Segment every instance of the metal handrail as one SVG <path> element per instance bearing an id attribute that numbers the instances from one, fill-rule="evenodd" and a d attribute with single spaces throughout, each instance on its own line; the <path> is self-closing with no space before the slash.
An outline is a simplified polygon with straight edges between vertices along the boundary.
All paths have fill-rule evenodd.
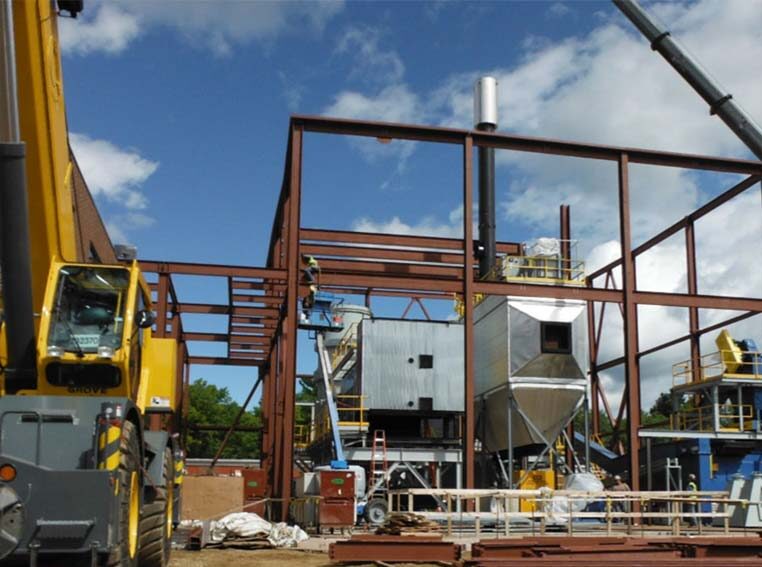
<path id="1" fill-rule="evenodd" d="M 734 352 L 728 349 L 724 349 L 701 356 L 698 360 L 690 359 L 673 364 L 672 368 L 673 380 L 673 387 L 691 382 L 695 372 L 699 376 L 698 380 L 703 381 L 729 375 L 736 377 L 740 376 L 753 379 L 762 379 L 762 353 L 758 351 L 740 351 L 744 361 L 740 365 L 748 368 L 751 372 L 741 373 L 728 373 L 724 362 L 726 355 Z"/>
<path id="2" fill-rule="evenodd" d="M 504 257 L 502 264 L 502 278 L 508 281 L 515 281 L 539 283 L 550 283 L 564 285 L 585 285 L 585 266 L 584 261 L 573 259 L 566 259 L 560 256 L 534 256 L 518 255 Z M 514 270 L 518 273 L 509 273 Z"/>
<path id="3" fill-rule="evenodd" d="M 670 426 L 673 431 L 698 431 L 703 432 L 714 431 L 714 409 L 712 405 L 705 405 L 700 407 L 682 410 L 670 416 Z M 747 427 L 747 420 L 754 419 L 754 407 L 749 404 L 724 404 L 719 406 L 719 413 L 720 431 L 741 432 L 752 430 L 752 427 Z"/>
<path id="4" fill-rule="evenodd" d="M 337 412 L 339 416 L 338 427 L 349 428 L 356 427 L 358 431 L 369 426 L 367 419 L 367 409 L 364 405 L 365 395 L 344 394 L 335 396 L 337 404 Z M 316 419 L 315 427 L 316 431 L 315 439 L 321 439 L 330 433 L 330 418 L 324 405 Z M 351 416 L 356 419 L 342 419 L 342 414 Z M 340 405 L 345 401 L 350 400 L 353 405 Z M 359 400 L 359 404 L 355 405 L 355 400 Z"/>

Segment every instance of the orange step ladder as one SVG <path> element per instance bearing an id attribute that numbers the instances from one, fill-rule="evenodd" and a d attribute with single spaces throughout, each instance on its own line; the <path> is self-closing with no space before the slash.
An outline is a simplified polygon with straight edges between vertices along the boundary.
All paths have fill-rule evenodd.
<path id="1" fill-rule="evenodd" d="M 384 479 L 381 486 L 386 486 L 388 482 L 387 469 L 388 471 L 387 451 L 385 430 L 374 430 L 373 439 L 373 446 L 371 456 L 371 485 L 375 485 L 380 479 Z"/>

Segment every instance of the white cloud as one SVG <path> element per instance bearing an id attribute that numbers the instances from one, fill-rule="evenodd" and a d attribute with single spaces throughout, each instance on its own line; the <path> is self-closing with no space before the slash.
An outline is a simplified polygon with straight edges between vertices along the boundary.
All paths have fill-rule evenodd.
<path id="1" fill-rule="evenodd" d="M 380 44 L 384 36 L 380 30 L 367 26 L 360 27 L 354 26 L 349 28 L 339 40 L 336 51 L 340 54 L 351 54 L 354 60 L 354 67 L 351 73 L 352 78 L 360 78 L 364 81 L 373 84 L 396 84 L 404 77 L 405 67 L 398 53 L 392 49 L 383 49 Z"/>
<path id="2" fill-rule="evenodd" d="M 106 140 L 93 139 L 84 134 L 70 133 L 70 141 L 72 148 L 93 196 L 103 198 L 133 210 L 146 209 L 147 200 L 144 194 L 139 190 L 141 185 L 155 172 L 159 165 L 158 163 L 144 158 L 135 150 L 123 149 Z"/>
<path id="3" fill-rule="evenodd" d="M 749 243 L 762 243 L 762 216 L 759 211 L 762 201 L 759 187 L 754 187 L 696 222 L 696 236 L 698 287 L 700 293 L 711 295 L 728 295 L 744 297 L 762 297 L 762 271 L 751 265 L 745 254 L 733 253 L 745 249 Z M 679 233 L 637 258 L 637 282 L 639 290 L 683 293 L 687 292 L 687 274 L 683 234 Z M 641 349 L 645 349 L 684 335 L 688 332 L 688 309 L 640 306 L 638 322 Z M 663 350 L 642 360 L 642 407 L 647 410 L 659 395 L 671 387 L 671 364 L 689 357 L 687 342 L 677 347 Z M 622 356 L 622 319 L 615 305 L 609 305 L 604 323 L 604 336 L 608 339 L 602 342 L 599 363 Z M 587 258 L 587 271 L 591 272 L 619 258 L 620 246 L 618 241 L 612 240 L 595 247 Z M 732 325 L 732 334 L 737 338 L 754 337 L 762 340 L 762 315 Z M 708 326 L 730 318 L 734 313 L 716 310 L 702 310 L 700 316 L 701 326 Z M 716 350 L 714 344 L 716 333 L 703 337 L 702 348 L 705 354 Z M 621 272 L 615 269 L 616 286 L 621 287 Z M 597 285 L 604 285 L 602 278 Z"/>
<path id="4" fill-rule="evenodd" d="M 94 52 L 103 52 L 109 54 L 117 54 L 124 50 L 140 33 L 139 20 L 137 16 L 128 12 L 113 4 L 103 4 L 93 11 L 93 16 L 89 18 L 85 10 L 85 15 L 76 19 L 68 18 L 59 18 L 58 23 L 59 27 L 61 48 L 64 53 L 84 55 Z"/>
<path id="5" fill-rule="evenodd" d="M 546 11 L 546 16 L 553 18 L 562 18 L 572 13 L 572 9 L 566 4 L 562 2 L 555 2 L 550 5 Z"/>
<path id="6" fill-rule="evenodd" d="M 139 230 L 151 227 L 156 223 L 156 219 L 144 213 L 131 211 L 123 214 L 116 214 L 108 218 L 106 222 L 106 226 L 112 241 L 118 244 L 132 243 L 129 234 L 135 230 Z"/>
<path id="7" fill-rule="evenodd" d="M 603 17 L 599 26 L 587 35 L 554 42 L 532 36 L 523 43 L 524 58 L 511 68 L 478 70 L 450 77 L 431 93 L 415 93 L 402 83 L 393 87 L 404 94 L 402 110 L 393 108 L 393 97 L 341 93 L 358 119 L 380 114 L 391 120 L 410 120 L 467 128 L 472 124 L 472 84 L 479 75 L 492 74 L 498 78 L 501 129 L 526 135 L 691 153 L 747 157 L 751 154 L 718 118 L 710 117 L 705 103 L 620 15 Z M 583 240 L 582 250 L 589 272 L 619 257 L 616 163 L 498 152 L 498 194 L 502 199 L 503 222 L 520 223 L 536 234 L 557 232 L 557 202 L 571 203 L 574 236 Z M 755 2 L 705 2 L 651 4 L 649 9 L 658 14 L 672 31 L 758 121 L 762 114 L 762 44 L 759 40 L 762 14 Z M 762 273 L 741 250 L 754 250 L 762 240 L 762 219 L 759 189 L 754 188 L 696 224 L 700 293 L 761 297 Z M 630 171 L 633 236 L 636 245 L 735 183 L 735 176 L 711 177 L 677 169 L 632 165 Z M 685 255 L 681 233 L 638 259 L 638 284 L 641 289 L 686 292 Z M 687 333 L 687 309 L 640 308 L 640 345 L 646 348 Z M 672 363 L 688 357 L 686 343 L 642 359 L 642 407 L 648 409 L 660 392 L 670 389 Z M 362 218 L 355 226 L 404 234 L 443 234 L 455 227 L 428 217 L 414 223 L 395 217 L 385 222 Z M 599 360 L 622 356 L 621 316 L 616 306 L 609 305 L 606 318 L 607 331 Z M 761 315 L 732 326 L 734 335 L 762 338 Z M 729 317 L 734 313 L 702 311 L 702 327 Z M 606 372 L 603 381 L 615 391 L 622 392 L 621 372 Z M 710 352 L 714 337 L 706 336 L 702 345 Z"/>
<path id="8" fill-rule="evenodd" d="M 433 216 L 427 216 L 414 223 L 405 222 L 398 216 L 394 216 L 390 219 L 385 221 L 375 221 L 368 217 L 363 217 L 353 221 L 352 230 L 365 232 L 391 234 L 459 238 L 463 235 L 463 207 L 460 206 L 449 212 L 447 222 L 442 222 Z"/>
<path id="9" fill-rule="evenodd" d="M 571 38 L 555 43 L 531 41 L 525 45 L 525 59 L 513 68 L 488 70 L 498 78 L 501 129 L 523 134 L 628 146 L 650 147 L 671 151 L 748 156 L 748 151 L 716 117 L 709 117 L 706 105 L 660 56 L 652 52 L 630 25 L 621 18 L 603 24 L 584 37 Z M 519 218 L 540 231 L 556 227 L 556 213 L 543 204 L 565 200 L 573 205 L 575 232 L 606 239 L 616 235 L 615 223 L 601 223 L 601 219 L 617 219 L 615 205 L 616 170 L 613 164 L 503 152 L 497 152 L 500 162 L 513 167 L 509 184 L 502 187 L 505 217 L 513 221 Z M 669 14 L 668 24 L 677 36 L 711 69 L 753 116 L 762 117 L 762 84 L 756 79 L 762 72 L 762 44 L 758 40 L 762 12 L 749 2 L 704 2 L 689 5 L 673 3 L 653 6 L 655 11 Z M 632 167 L 633 221 L 636 240 L 678 219 L 705 199 L 695 175 L 677 169 L 636 167 Z M 451 77 L 435 94 L 443 112 L 440 123 L 468 128 L 471 122 L 473 81 L 481 72 Z M 601 234 L 601 228 L 607 225 L 615 231 Z"/>
<path id="10" fill-rule="evenodd" d="M 382 89 L 374 96 L 369 96 L 353 91 L 345 91 L 336 96 L 333 103 L 323 111 L 323 114 L 334 117 L 383 121 L 388 122 L 417 122 L 422 110 L 418 97 L 404 85 L 392 85 Z M 397 171 L 398 175 L 404 171 L 408 158 L 413 154 L 415 142 L 395 140 L 385 143 L 365 138 L 350 138 L 350 144 L 362 153 L 368 161 L 373 162 L 379 159 L 393 158 L 398 160 Z"/>
<path id="11" fill-rule="evenodd" d="M 219 57 L 229 55 L 235 47 L 253 42 L 271 42 L 282 34 L 301 32 L 322 33 L 328 21 L 343 9 L 343 1 L 337 0 L 279 2 L 268 0 L 229 2 L 222 6 L 217 2 L 126 2 L 93 3 L 77 20 L 61 19 L 62 45 L 64 52 L 82 54 L 98 51 L 116 53 L 122 51 L 141 34 L 153 27 L 165 27 L 171 29 L 193 46 L 210 50 Z"/>

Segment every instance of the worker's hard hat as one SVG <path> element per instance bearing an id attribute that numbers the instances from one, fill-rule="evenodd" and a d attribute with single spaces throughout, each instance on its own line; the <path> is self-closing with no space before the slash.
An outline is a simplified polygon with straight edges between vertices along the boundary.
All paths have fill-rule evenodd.
<path id="1" fill-rule="evenodd" d="M 688 475 L 688 479 L 691 480 L 695 480 L 696 478 L 696 476 L 692 473 Z"/>
<path id="2" fill-rule="evenodd" d="M 614 478 L 614 480 L 618 481 L 622 480 L 621 476 L 619 475 L 615 475 Z"/>

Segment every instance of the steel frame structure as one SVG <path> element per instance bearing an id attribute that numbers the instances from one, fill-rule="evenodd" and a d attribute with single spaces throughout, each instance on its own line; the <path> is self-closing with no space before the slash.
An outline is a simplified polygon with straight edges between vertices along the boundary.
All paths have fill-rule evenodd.
<path id="1" fill-rule="evenodd" d="M 159 332 L 165 332 L 167 320 L 178 340 L 220 341 L 228 344 L 228 357 L 199 357 L 183 351 L 185 364 L 228 364 L 258 367 L 262 384 L 263 437 L 262 464 L 269 472 L 268 496 L 280 502 L 281 517 L 286 518 L 291 497 L 294 462 L 294 420 L 299 299 L 310 291 L 302 279 L 303 255 L 309 254 L 320 260 L 320 288 L 341 294 L 364 295 L 368 304 L 372 296 L 406 297 L 412 301 L 447 299 L 458 293 L 464 300 L 464 384 L 463 455 L 465 488 L 474 488 L 474 361 L 473 296 L 478 294 L 587 300 L 592 388 L 593 433 L 599 433 L 601 405 L 618 431 L 625 411 L 629 414 L 627 435 L 630 471 L 640 471 L 638 430 L 640 426 L 640 406 L 639 358 L 683 341 L 690 341 L 692 356 L 699 356 L 699 338 L 704 333 L 762 312 L 762 299 L 698 294 L 694 227 L 695 221 L 761 181 L 761 162 L 590 144 L 478 131 L 296 115 L 291 117 L 283 178 L 269 244 L 266 268 L 142 261 L 143 269 L 157 274 Z M 615 193 L 618 200 L 621 258 L 588 276 L 585 288 L 478 280 L 472 220 L 473 216 L 474 149 L 478 147 L 607 161 L 618 164 L 618 180 Z M 458 239 L 377 234 L 307 228 L 301 225 L 303 143 L 305 133 L 369 137 L 384 141 L 403 140 L 454 145 L 462 149 L 463 237 Z M 642 164 L 742 174 L 746 179 L 638 247 L 631 247 L 629 164 Z M 662 293 L 637 289 L 636 257 L 681 230 L 685 231 L 689 293 Z M 690 327 L 685 335 L 656 347 L 641 351 L 638 341 L 637 305 L 689 308 Z M 226 277 L 230 297 L 227 305 L 179 303 L 172 287 L 172 274 Z M 604 310 L 607 303 L 618 304 L 624 323 L 624 356 L 612 361 L 598 362 Z M 229 317 L 228 333 L 184 332 L 180 319 L 183 313 L 223 314 Z M 615 420 L 599 374 L 618 364 L 625 368 L 625 391 Z M 744 312 L 720 324 L 700 328 L 698 309 L 730 309 Z M 498 254 L 517 254 L 520 246 L 515 243 L 498 243 Z M 562 233 L 569 234 L 569 216 L 562 211 Z M 622 287 L 614 286 L 614 270 L 622 271 Z M 631 474 L 632 490 L 639 490 L 639 474 Z M 596 318 L 595 304 L 602 306 Z"/>

